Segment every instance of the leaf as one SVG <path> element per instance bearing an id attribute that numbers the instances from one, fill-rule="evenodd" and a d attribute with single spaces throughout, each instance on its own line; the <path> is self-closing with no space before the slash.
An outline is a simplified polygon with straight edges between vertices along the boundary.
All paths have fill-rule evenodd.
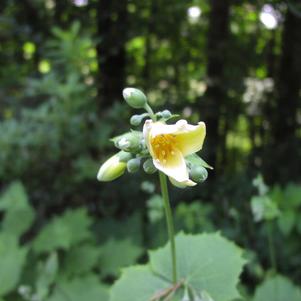
<path id="1" fill-rule="evenodd" d="M 110 301 L 139 301 L 162 300 L 181 301 L 185 300 L 185 294 L 184 287 L 188 286 L 195 296 L 194 301 L 200 300 L 229 301 L 239 296 L 236 286 L 245 261 L 242 257 L 242 251 L 235 245 L 218 234 L 186 235 L 182 233 L 176 236 L 178 275 L 178 283 L 172 284 L 172 272 L 169 243 L 164 247 L 158 250 L 150 252 L 150 265 L 132 267 L 124 270 L 120 279 L 112 287 Z M 174 292 L 174 295 L 170 296 L 169 292 Z M 172 299 L 166 299 L 167 296 Z"/>
<path id="2" fill-rule="evenodd" d="M 273 202 L 272 201 L 269 197 L 264 195 L 265 196 L 253 196 L 251 200 L 251 207 L 255 222 L 258 222 L 264 220 L 271 220 L 279 216 L 279 212 L 280 214 L 277 204 Z"/>
<path id="3" fill-rule="evenodd" d="M 2 223 L 2 230 L 7 233 L 10 233 L 19 237 L 29 229 L 33 222 L 35 217 L 35 213 L 32 207 L 29 205 L 26 192 L 22 184 L 15 182 L 9 186 L 9 187 L 3 195 L 0 200 L 0 210 L 6 211 Z"/>
<path id="4" fill-rule="evenodd" d="M 291 232 L 294 226 L 297 219 L 297 217 L 294 211 L 290 210 L 289 210 L 282 212 L 282 213 L 277 220 L 279 228 L 284 235 L 289 235 Z"/>
<path id="5" fill-rule="evenodd" d="M 200 295 L 205 291 L 211 296 L 214 301 L 228 301 L 240 296 L 236 287 L 239 281 L 239 276 L 245 261 L 242 257 L 242 251 L 232 243 L 218 234 L 185 235 L 181 233 L 176 236 L 178 275 L 178 279 L 182 279 L 186 282 Z M 150 252 L 150 263 L 154 272 L 167 279 L 172 280 L 172 267 L 170 255 L 170 248 L 169 243 L 166 246 L 156 251 Z"/>
<path id="6" fill-rule="evenodd" d="M 100 249 L 98 247 L 91 245 L 80 245 L 82 246 L 77 246 L 73 248 L 67 253 L 64 261 L 64 265 L 63 272 L 68 276 L 81 275 L 91 271 L 93 267 L 97 266 L 99 262 L 100 253 Z"/>
<path id="7" fill-rule="evenodd" d="M 265 279 L 264 283 L 257 288 L 254 296 L 253 301 L 269 301 L 267 300 L 276 301 L 301 301 L 301 290 L 291 282 L 288 278 L 278 275 L 266 280 Z"/>
<path id="8" fill-rule="evenodd" d="M 160 292 L 165 289 L 170 288 L 171 284 L 163 279 L 153 274 L 149 266 L 137 266 L 124 269 L 121 277 L 114 285 L 111 291 L 110 301 L 149 301 L 152 297 Z"/>
<path id="9" fill-rule="evenodd" d="M 141 255 L 144 250 L 140 247 L 139 247 L 134 244 L 128 239 L 120 240 L 110 239 L 102 246 L 100 250 L 101 254 L 100 259 L 100 265 L 101 271 L 103 276 L 117 276 L 120 272 L 121 268 L 127 267 L 127 266 L 135 264 L 137 260 Z"/>
<path id="10" fill-rule="evenodd" d="M 22 248 L 18 246 L 17 238 L 11 235 L 0 234 L 0 296 L 3 296 L 12 291 L 17 285 L 19 281 L 25 261 L 27 253 L 27 248 Z"/>
<path id="11" fill-rule="evenodd" d="M 282 205 L 289 207 L 294 207 L 296 208 L 301 205 L 301 186 L 291 183 L 287 185 L 284 192 L 284 204 Z"/>
<path id="12" fill-rule="evenodd" d="M 49 292 L 49 287 L 54 281 L 56 277 L 58 270 L 58 265 L 59 265 L 57 253 L 56 252 L 52 253 L 51 253 L 44 264 L 39 266 L 38 278 L 36 282 L 36 296 L 37 296 L 39 300 L 44 300 L 47 296 Z"/>
<path id="13" fill-rule="evenodd" d="M 27 206 L 28 204 L 27 194 L 26 193 L 23 185 L 19 182 L 13 182 L 2 195 L 0 199 L 0 210 L 3 211 L 8 211 L 14 208 L 23 208 Z"/>
<path id="14" fill-rule="evenodd" d="M 46 300 L 49 301 L 64 301 L 68 300 L 77 301 L 85 301 L 83 300 L 92 301 L 108 301 L 108 291 L 105 285 L 102 284 L 95 275 L 91 275 L 86 277 L 76 278 L 70 281 L 64 280 L 57 284 L 51 297 Z"/>
<path id="15" fill-rule="evenodd" d="M 141 232 L 142 224 L 142 217 L 140 213 L 136 213 L 126 219 L 120 220 L 116 220 L 109 218 L 103 219 L 99 222 L 97 224 L 95 231 L 98 233 L 101 240 L 99 241 L 102 243 L 110 239 L 110 238 L 123 239 L 130 238 L 135 244 L 140 245 L 142 244 L 142 236 Z"/>
<path id="16" fill-rule="evenodd" d="M 192 155 L 188 155 L 185 159 L 188 163 L 188 164 L 195 165 L 199 165 L 205 168 L 209 169 L 213 169 L 213 167 L 211 166 L 206 162 L 199 156 L 195 154 L 190 154 Z"/>
<path id="17" fill-rule="evenodd" d="M 37 253 L 46 252 L 50 252 L 59 249 L 68 249 L 73 246 L 74 246 L 83 241 L 91 238 L 91 233 L 89 229 L 91 225 L 92 221 L 88 215 L 86 209 L 81 208 L 74 210 L 70 210 L 65 213 L 60 217 L 56 217 L 48 224 L 44 227 L 36 238 L 33 243 L 33 248 Z"/>

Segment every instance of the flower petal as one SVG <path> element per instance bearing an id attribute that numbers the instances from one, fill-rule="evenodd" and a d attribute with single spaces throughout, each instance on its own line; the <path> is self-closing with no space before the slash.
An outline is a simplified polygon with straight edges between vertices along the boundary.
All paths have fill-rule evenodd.
<path id="1" fill-rule="evenodd" d="M 169 178 L 170 182 L 175 186 L 179 188 L 186 188 L 188 186 L 194 186 L 198 184 L 192 181 L 193 180 L 188 180 L 184 182 L 179 182 L 174 179 L 170 177 Z"/>
<path id="2" fill-rule="evenodd" d="M 185 123 L 183 123 L 182 127 L 176 134 L 175 132 L 175 137 L 177 142 L 177 146 L 184 156 L 186 156 L 197 152 L 202 149 L 203 144 L 206 134 L 206 127 L 204 122 L 199 122 L 198 125 L 192 125 Z"/>
<path id="3" fill-rule="evenodd" d="M 187 167 L 184 158 L 181 153 L 180 151 L 175 151 L 174 155 L 173 156 L 168 158 L 165 163 L 162 162 L 157 159 L 153 159 L 153 162 L 156 168 L 161 171 L 168 176 L 174 179 L 178 182 L 185 182 L 189 180 L 189 176 Z"/>

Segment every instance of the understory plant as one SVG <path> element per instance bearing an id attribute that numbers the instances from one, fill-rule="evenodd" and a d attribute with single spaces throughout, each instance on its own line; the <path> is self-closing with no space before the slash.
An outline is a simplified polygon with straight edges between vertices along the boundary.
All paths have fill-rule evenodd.
<path id="1" fill-rule="evenodd" d="M 181 188 L 197 185 L 205 180 L 211 167 L 196 153 L 202 149 L 206 134 L 206 127 L 204 122 L 200 122 L 196 125 L 191 125 L 185 120 L 181 119 L 174 123 L 168 123 L 178 117 L 167 110 L 160 111 L 155 113 L 150 106 L 145 95 L 140 90 L 133 88 L 126 88 L 123 92 L 123 97 L 130 106 L 136 109 L 143 109 L 147 112 L 137 115 L 133 115 L 130 120 L 131 125 L 135 128 L 112 139 L 119 151 L 110 158 L 100 167 L 97 177 L 99 181 L 111 181 L 123 175 L 126 170 L 130 173 L 136 172 L 142 164 L 145 173 L 151 174 L 158 172 L 166 219 L 167 228 L 169 239 L 168 243 L 160 249 L 149 252 L 149 264 L 133 266 L 124 269 L 120 279 L 116 281 L 111 290 L 110 299 L 112 301 L 218 301 L 228 301 L 241 298 L 237 288 L 239 277 L 245 262 L 240 248 L 217 233 L 190 235 L 181 232 L 175 235 L 173 217 L 168 190 L 167 176 L 172 185 Z M 143 124 L 142 129 L 138 128 Z"/>

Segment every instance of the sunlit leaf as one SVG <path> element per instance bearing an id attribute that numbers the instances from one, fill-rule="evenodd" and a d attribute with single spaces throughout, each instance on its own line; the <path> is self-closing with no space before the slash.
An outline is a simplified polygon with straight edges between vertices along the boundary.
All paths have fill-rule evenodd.
<path id="1" fill-rule="evenodd" d="M 182 279 L 190 285 L 200 296 L 204 290 L 216 301 L 226 301 L 231 300 L 239 296 L 239 294 L 236 287 L 239 281 L 239 276 L 245 261 L 242 257 L 242 251 L 232 243 L 218 234 L 211 234 L 191 235 L 179 234 L 176 238 L 178 273 L 178 279 Z M 172 267 L 170 253 L 170 247 L 168 243 L 166 246 L 156 251 L 150 252 L 150 263 L 152 268 L 156 274 L 160 275 L 166 279 L 172 280 Z"/>

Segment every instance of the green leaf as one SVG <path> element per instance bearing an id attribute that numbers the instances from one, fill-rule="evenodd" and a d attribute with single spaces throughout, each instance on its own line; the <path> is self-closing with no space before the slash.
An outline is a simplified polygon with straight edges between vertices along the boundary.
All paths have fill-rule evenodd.
<path id="1" fill-rule="evenodd" d="M 103 219 L 97 223 L 95 231 L 99 234 L 100 242 L 102 243 L 112 238 L 120 239 L 124 239 L 129 238 L 137 245 L 142 245 L 142 234 L 141 230 L 142 226 L 142 217 L 140 213 L 136 213 L 126 219 L 120 220 L 116 220 L 109 218 Z"/>
<path id="2" fill-rule="evenodd" d="M 46 300 L 49 301 L 64 301 L 68 300 L 77 301 L 85 301 L 83 300 L 92 301 L 108 301 L 109 297 L 108 296 L 108 291 L 106 287 L 100 282 L 96 276 L 91 275 L 86 277 L 76 278 L 70 281 L 63 280 L 57 284 L 51 297 Z"/>
<path id="3" fill-rule="evenodd" d="M 15 208 L 23 208 L 27 206 L 28 204 L 27 194 L 26 193 L 23 185 L 19 182 L 13 182 L 2 195 L 0 199 L 0 210 L 3 211 L 8 211 Z"/>
<path id="4" fill-rule="evenodd" d="M 199 165 L 205 168 L 212 169 L 214 168 L 211 166 L 206 162 L 199 156 L 196 154 L 192 154 L 186 157 L 185 158 L 185 159 L 188 163 L 189 164 L 198 166 Z"/>
<path id="5" fill-rule="evenodd" d="M 139 247 L 134 244 L 128 239 L 120 240 L 110 239 L 102 246 L 100 250 L 101 254 L 100 259 L 100 268 L 103 276 L 118 276 L 120 272 L 121 268 L 127 267 L 127 266 L 135 264 L 137 260 L 141 255 L 144 250 L 140 247 Z"/>
<path id="6" fill-rule="evenodd" d="M 264 196 L 253 196 L 251 200 L 251 207 L 254 218 L 255 221 L 258 222 L 262 220 L 271 220 L 279 216 L 279 212 L 280 214 L 277 204 L 273 202 L 272 201 L 268 196 L 262 195 Z"/>
<path id="7" fill-rule="evenodd" d="M 238 283 L 240 274 L 245 261 L 242 257 L 242 251 L 235 245 L 218 234 L 187 235 L 180 233 L 176 238 L 177 254 L 178 276 L 178 283 L 172 284 L 172 271 L 169 242 L 165 247 L 158 250 L 150 252 L 150 265 L 132 267 L 124 270 L 120 279 L 112 287 L 110 301 L 137 301 L 162 300 L 183 301 L 188 292 L 184 289 L 188 287 L 191 292 L 194 296 L 194 301 L 200 300 L 213 301 L 229 301 L 240 296 L 236 287 Z M 170 295 L 171 291 L 175 293 Z"/>
<path id="8" fill-rule="evenodd" d="M 124 269 L 121 277 L 114 285 L 111 291 L 110 301 L 148 301 L 157 294 L 165 289 L 170 288 L 171 284 L 163 279 L 153 274 L 149 266 L 137 266 Z"/>
<path id="9" fill-rule="evenodd" d="M 301 289 L 295 286 L 288 278 L 278 275 L 272 278 L 268 279 L 261 285 L 257 288 L 254 296 L 253 301 L 269 301 L 267 300 L 276 301 L 301 301 Z"/>
<path id="10" fill-rule="evenodd" d="M 24 266 L 27 253 L 27 248 L 20 248 L 18 245 L 17 238 L 11 235 L 0 234 L 0 296 L 3 296 L 12 291 L 17 285 L 19 281 L 23 267 Z"/>
<path id="11" fill-rule="evenodd" d="M 92 221 L 88 215 L 86 209 L 82 208 L 74 210 L 70 210 L 65 213 L 61 217 L 57 217 L 53 219 L 50 223 L 45 226 L 39 234 L 34 241 L 33 246 L 34 251 L 38 253 L 45 252 L 50 252 L 59 249 L 68 249 L 73 246 L 74 246 L 83 241 L 87 240 L 91 238 L 91 233 L 89 229 L 91 225 Z"/>
<path id="12" fill-rule="evenodd" d="M 49 288 L 53 283 L 56 277 L 58 270 L 58 265 L 59 265 L 57 253 L 55 252 L 50 254 L 46 261 L 46 262 L 39 266 L 38 277 L 37 281 L 36 282 L 36 296 L 37 296 L 39 300 L 44 300 L 47 296 L 49 292 Z"/>
<path id="13" fill-rule="evenodd" d="M 205 291 L 211 296 L 214 301 L 228 301 L 240 296 L 236 287 L 239 281 L 239 276 L 245 261 L 242 257 L 242 250 L 232 243 L 218 234 L 186 235 L 182 233 L 177 235 L 176 240 L 177 255 L 178 275 L 178 279 L 182 279 L 187 283 L 200 295 Z M 172 267 L 170 255 L 170 248 L 169 243 L 166 246 L 156 251 L 150 252 L 150 264 L 155 273 L 167 279 L 172 280 Z"/>
<path id="14" fill-rule="evenodd" d="M 287 185 L 284 192 L 284 201 L 285 201 L 283 205 L 289 207 L 294 207 L 296 208 L 301 205 L 301 186 L 291 183 Z"/>
<path id="15" fill-rule="evenodd" d="M 277 221 L 278 223 L 278 225 L 281 231 L 284 235 L 289 235 L 291 232 L 294 226 L 297 219 L 297 217 L 294 211 L 290 210 L 289 210 L 282 212 Z"/>
<path id="16" fill-rule="evenodd" d="M 35 217 L 35 213 L 32 207 L 29 205 L 26 193 L 23 185 L 18 182 L 15 182 L 9 186 L 9 187 L 3 195 L 0 200 L 0 210 L 6 211 L 2 223 L 2 230 L 7 233 L 10 233 L 14 235 L 19 236 L 26 232 L 29 229 L 33 222 Z"/>
<path id="17" fill-rule="evenodd" d="M 64 265 L 63 272 L 68 276 L 81 275 L 91 271 L 94 267 L 98 265 L 100 254 L 100 250 L 98 247 L 90 245 L 80 245 L 82 246 L 77 246 L 73 248 L 67 253 L 64 261 Z"/>

